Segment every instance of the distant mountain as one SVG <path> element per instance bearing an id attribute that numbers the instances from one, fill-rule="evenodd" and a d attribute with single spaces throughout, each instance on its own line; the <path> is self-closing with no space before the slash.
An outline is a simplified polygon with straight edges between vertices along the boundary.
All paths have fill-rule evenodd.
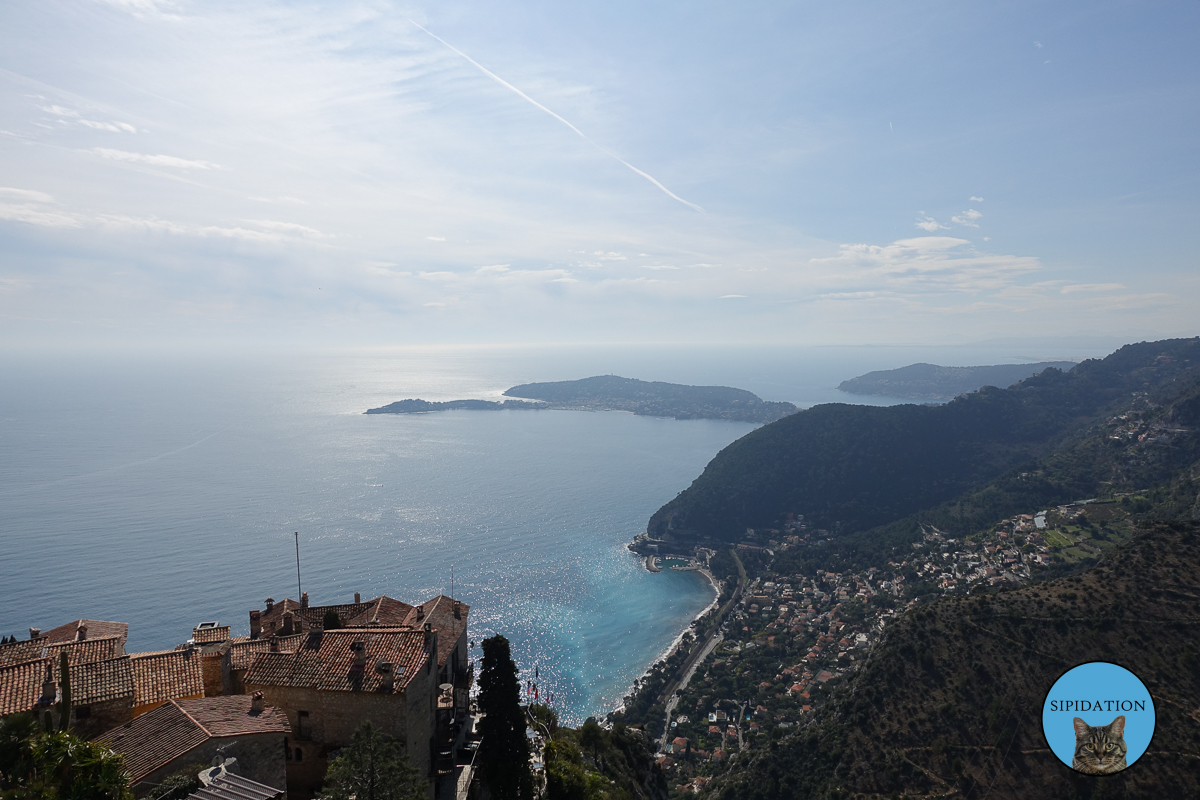
<path id="1" fill-rule="evenodd" d="M 920 363 L 892 370 L 874 371 L 840 383 L 838 390 L 852 394 L 882 396 L 929 401 L 948 400 L 961 394 L 978 390 L 984 386 L 1006 387 L 1051 368 L 1066 371 L 1075 366 L 1075 362 L 1059 361 L 1024 364 L 965 367 L 949 367 Z"/>
<path id="2" fill-rule="evenodd" d="M 789 800 L 796 798 L 986 797 L 990 800 L 1059 800 L 1063 798 L 1183 798 L 1200 794 L 1194 701 L 1200 694 L 1200 663 L 1195 636 L 1197 619 L 1196 585 L 1200 585 L 1200 526 L 1195 521 L 1153 525 L 1109 554 L 1091 571 L 1006 592 L 940 600 L 896 617 L 865 662 L 798 733 L 770 743 L 710 787 L 709 796 L 723 800 Z M 1140 676 L 1155 699 L 1156 726 L 1152 746 L 1130 770 L 1098 779 L 1068 770 L 1049 750 L 1042 732 L 1041 711 L 1048 687 L 1068 668 L 1091 661 L 1117 662 Z"/>
<path id="3" fill-rule="evenodd" d="M 707 537 L 736 542 L 747 528 L 777 526 L 787 513 L 804 514 L 813 525 L 848 534 L 894 523 L 982 487 L 1007 474 L 1023 494 L 1040 485 L 1036 476 L 1024 478 L 1010 472 L 1077 441 L 1108 412 L 1127 407 L 1136 396 L 1161 406 L 1200 386 L 1200 338 L 1128 345 L 1102 360 L 1087 360 L 1066 373 L 1052 367 L 1008 389 L 990 387 L 937 406 L 906 405 L 882 408 L 832 404 L 816 406 L 757 429 L 723 449 L 688 488 L 653 514 L 647 526 L 652 537 L 687 541 Z M 1105 457 L 1105 449 L 1116 443 L 1106 435 L 1096 435 L 1090 451 L 1081 449 L 1073 483 L 1043 487 L 1047 498 L 1106 480 L 1132 469 L 1141 455 Z M 980 495 L 970 509 L 957 509 L 960 515 L 1001 502 L 1002 487 Z"/>
<path id="4" fill-rule="evenodd" d="M 612 375 L 605 375 L 570 381 L 533 383 L 516 386 L 504 392 L 506 396 L 540 400 L 556 408 L 594 410 L 619 410 L 641 415 L 687 419 L 721 419 L 752 422 L 771 422 L 798 411 L 792 403 L 765 401 L 749 391 L 721 386 L 695 386 L 658 382 L 649 382 Z"/>

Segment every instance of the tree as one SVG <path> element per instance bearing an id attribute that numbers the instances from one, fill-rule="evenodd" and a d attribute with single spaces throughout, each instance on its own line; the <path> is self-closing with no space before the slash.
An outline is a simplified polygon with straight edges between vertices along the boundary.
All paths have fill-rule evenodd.
<path id="1" fill-rule="evenodd" d="M 59 729 L 66 732 L 70 726 L 71 707 L 72 703 L 69 665 L 67 653 L 65 649 L 60 652 L 60 662 L 59 666 L 60 676 L 60 701 L 58 705 L 59 721 Z"/>
<path id="2" fill-rule="evenodd" d="M 322 626 L 323 630 L 332 630 L 342 628 L 342 623 L 340 617 L 337 611 L 333 608 L 329 608 L 324 612 Z"/>
<path id="3" fill-rule="evenodd" d="M 65 731 L 42 731 L 31 714 L 14 715 L 0 721 L 0 795 L 17 800 L 129 800 L 133 797 L 123 757 L 100 744 L 86 741 Z"/>
<path id="4" fill-rule="evenodd" d="M 427 783 L 407 760 L 402 748 L 395 738 L 383 733 L 368 722 L 364 722 L 356 731 L 349 746 L 341 751 L 329 766 L 326 775 L 326 789 L 321 796 L 327 800 L 423 800 L 427 797 Z"/>
<path id="5" fill-rule="evenodd" d="M 479 682 L 480 688 L 479 701 L 480 709 L 485 715 L 479 724 L 483 736 L 480 757 L 484 780 L 496 800 L 530 800 L 533 795 L 533 778 L 530 768 L 530 751 L 527 737 L 525 716 L 520 704 L 520 686 L 517 669 L 511 658 L 509 642 L 504 636 L 497 635 L 483 641 L 483 659 Z"/>

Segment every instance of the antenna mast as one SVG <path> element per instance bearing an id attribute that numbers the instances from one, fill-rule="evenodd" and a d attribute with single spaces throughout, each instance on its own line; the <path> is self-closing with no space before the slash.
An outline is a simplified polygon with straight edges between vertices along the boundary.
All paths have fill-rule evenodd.
<path id="1" fill-rule="evenodd" d="M 294 532 L 296 551 L 297 577 L 297 588 L 298 586 L 297 602 L 301 602 L 302 595 L 300 575 L 300 562 L 298 540 L 298 532 Z"/>

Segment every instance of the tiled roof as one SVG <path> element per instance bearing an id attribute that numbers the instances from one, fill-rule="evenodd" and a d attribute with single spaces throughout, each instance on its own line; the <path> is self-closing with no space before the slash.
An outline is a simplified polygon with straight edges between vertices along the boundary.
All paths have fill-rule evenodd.
<path id="1" fill-rule="evenodd" d="M 363 627 L 376 624 L 384 626 L 403 626 L 414 607 L 401 601 L 385 596 L 381 596 L 370 603 L 366 611 L 356 617 L 344 621 L 345 627 Z"/>
<path id="2" fill-rule="evenodd" d="M 282 621 L 285 611 L 291 611 L 293 615 L 304 620 L 309 628 L 322 628 L 325 612 L 331 609 L 337 612 L 343 624 L 362 614 L 374 601 L 334 605 L 301 607 L 299 602 L 288 599 L 279 602 L 274 604 L 270 611 L 261 611 L 260 621 L 265 635 L 282 629 Z"/>
<path id="3" fill-rule="evenodd" d="M 227 641 L 230 637 L 230 625 L 204 628 L 198 627 L 194 629 L 192 638 L 195 643 L 200 644 Z"/>
<path id="4" fill-rule="evenodd" d="M 0 646 L 0 667 L 48 657 L 57 659 L 59 652 L 67 651 L 69 664 L 84 663 L 112 658 L 123 653 L 123 639 L 116 635 L 93 638 L 89 635 L 89 639 L 77 642 L 73 640 L 54 642 L 43 636 L 36 639 L 28 639 Z"/>
<path id="5" fill-rule="evenodd" d="M 455 644 L 467 627 L 469 610 L 469 605 L 459 602 L 459 617 L 454 616 L 455 599 L 440 595 L 420 605 L 425 615 L 419 620 L 416 608 L 408 617 L 405 623 L 414 628 L 422 628 L 424 623 L 429 622 L 438 633 L 439 644 L 438 661 L 439 668 L 445 666 L 447 659 Z"/>
<path id="6" fill-rule="evenodd" d="M 211 779 L 210 784 L 189 795 L 187 800 L 273 800 L 284 796 L 284 790 L 271 787 L 230 773 L 225 772 Z"/>
<path id="7" fill-rule="evenodd" d="M 197 725 L 174 703 L 166 703 L 135 719 L 98 737 L 97 741 L 124 755 L 126 768 L 135 783 L 144 778 L 156 769 L 204 742 L 209 738 L 203 729 Z"/>
<path id="8" fill-rule="evenodd" d="M 71 668 L 72 698 L 73 703 L 82 705 L 91 704 L 123 698 L 133 699 L 134 691 L 130 659 L 127 655 L 112 659 L 85 664 L 76 665 Z"/>
<path id="9" fill-rule="evenodd" d="M 0 716 L 28 711 L 37 705 L 41 692 L 41 688 L 46 672 L 46 665 L 50 662 L 46 661 L 28 661 L 14 665 L 0 667 Z"/>
<path id="10" fill-rule="evenodd" d="M 64 624 L 48 631 L 44 631 L 39 638 L 45 638 L 52 642 L 74 641 L 78 626 L 82 623 L 88 627 L 87 635 L 89 639 L 111 636 L 118 636 L 123 644 L 128 640 L 128 623 L 82 619 Z"/>
<path id="11" fill-rule="evenodd" d="M 316 632 L 308 635 L 303 645 L 294 653 L 262 653 L 257 656 L 245 678 L 246 686 L 286 686 L 305 687 L 330 691 L 379 691 L 382 685 L 382 678 L 374 668 L 379 660 L 393 663 L 396 690 L 404 688 L 426 661 L 423 632 L 405 629 L 380 629 L 374 628 Z M 355 666 L 351 644 L 357 641 L 365 642 L 366 662 L 364 667 Z"/>
<path id="12" fill-rule="evenodd" d="M 203 695 L 204 691 L 199 654 L 193 650 L 169 650 L 155 652 L 130 654 L 130 662 L 134 692 L 134 705 L 139 706 L 161 702 L 176 698 Z"/>
<path id="13" fill-rule="evenodd" d="M 262 733 L 290 733 L 291 729 L 285 712 L 272 706 L 267 706 L 260 712 L 252 712 L 252 697 L 247 694 L 171 701 L 212 737 L 240 736 Z"/>
<path id="14" fill-rule="evenodd" d="M 252 697 L 245 695 L 173 700 L 99 737 L 98 741 L 125 755 L 126 765 L 135 782 L 209 739 L 266 733 L 289 734 L 291 730 L 285 712 L 270 706 L 257 713 L 251 711 Z"/>
<path id="15" fill-rule="evenodd" d="M 231 641 L 230 654 L 232 669 L 248 669 L 257 654 L 270 652 L 271 638 L 252 640 L 245 638 L 239 637 Z M 307 637 L 304 633 L 286 637 L 273 637 L 278 644 L 281 652 L 286 653 L 294 652 Z"/>

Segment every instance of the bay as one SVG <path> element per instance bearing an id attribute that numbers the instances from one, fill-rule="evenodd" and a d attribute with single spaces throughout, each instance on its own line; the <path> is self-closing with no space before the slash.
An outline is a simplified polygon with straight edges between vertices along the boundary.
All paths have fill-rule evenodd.
<path id="1" fill-rule="evenodd" d="M 696 573 L 647 573 L 625 546 L 658 507 L 688 485 L 720 449 L 755 427 L 741 422 L 651 419 L 620 413 L 497 411 L 365 416 L 364 409 L 400 399 L 496 398 L 511 384 L 611 373 L 651 380 L 734 386 L 804 406 L 833 401 L 888 404 L 896 401 L 840 395 L 832 387 L 849 376 L 924 360 L 940 363 L 995 363 L 1027 357 L 1007 350 L 903 348 L 541 347 L 409 348 L 274 354 L 7 354 L 0 364 L 0 634 L 25 636 L 28 625 L 47 628 L 82 617 L 130 622 L 130 651 L 170 647 L 187 639 L 194 624 L 214 619 L 247 633 L 249 609 L 298 592 L 293 532 L 301 534 L 301 582 L 315 605 L 385 594 L 413 603 L 445 591 L 469 603 L 472 642 L 498 632 L 508 637 L 524 677 L 538 679 L 568 723 L 611 710 L 637 678 L 714 598 L 712 588 Z"/>

